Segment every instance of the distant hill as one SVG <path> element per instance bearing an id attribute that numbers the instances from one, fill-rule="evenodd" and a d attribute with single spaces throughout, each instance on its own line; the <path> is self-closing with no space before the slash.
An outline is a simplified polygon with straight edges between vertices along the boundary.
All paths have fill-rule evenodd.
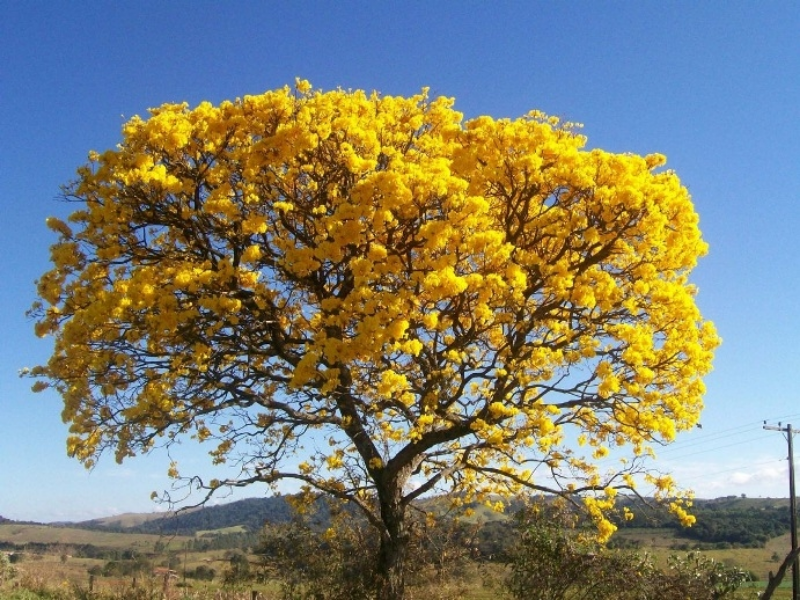
<path id="1" fill-rule="evenodd" d="M 696 500 L 691 510 L 698 520 L 692 528 L 681 527 L 675 518 L 662 509 L 648 509 L 634 508 L 635 518 L 631 521 L 620 519 L 616 522 L 621 530 L 639 529 L 652 530 L 664 528 L 674 531 L 674 535 L 689 544 L 699 544 L 703 547 L 762 547 L 769 539 L 788 533 L 790 520 L 787 499 L 770 499 L 730 496 L 711 500 Z M 169 513 L 156 513 L 128 514 L 69 524 L 70 527 L 119 533 L 154 534 L 164 536 L 204 536 L 227 537 L 230 544 L 249 539 L 260 531 L 267 522 L 280 523 L 290 522 L 293 512 L 285 496 L 265 498 L 252 498 L 219 505 Z M 522 506 L 513 500 L 504 514 L 499 514 L 477 505 L 473 521 L 483 522 L 487 535 L 493 537 L 505 537 L 514 525 L 507 520 Z M 446 509 L 442 497 L 423 500 L 426 510 L 443 513 Z M 327 506 L 321 501 L 315 517 L 322 527 L 327 527 Z M 627 500 L 621 499 L 619 504 L 624 505 Z"/>
<path id="2" fill-rule="evenodd" d="M 154 512 L 150 513 L 125 513 L 78 523 L 69 523 L 74 527 L 79 527 L 92 529 L 96 528 L 117 529 L 130 529 L 151 521 L 164 519 L 172 514 L 171 512 Z"/>
<path id="3" fill-rule="evenodd" d="M 265 498 L 251 498 L 220 505 L 209 506 L 168 513 L 131 513 L 76 523 L 70 523 L 69 527 L 125 533 L 149 533 L 153 534 L 194 536 L 201 532 L 243 531 L 247 533 L 258 533 L 267 522 L 284 523 L 292 519 L 293 511 L 285 495 Z M 504 520 L 521 508 L 521 503 L 512 499 L 505 513 L 498 513 L 482 505 L 476 504 L 472 506 L 476 514 L 469 520 L 485 522 L 497 520 Z M 449 502 L 440 497 L 423 499 L 420 503 L 425 510 L 441 513 L 446 512 Z M 323 528 L 327 527 L 328 507 L 321 500 L 315 511 L 315 518 Z"/>
<path id="4" fill-rule="evenodd" d="M 258 532 L 267 521 L 279 523 L 291 520 L 292 511 L 285 497 L 277 496 L 266 498 L 251 498 L 220 505 L 210 506 L 168 513 L 132 513 L 71 524 L 72 526 L 87 529 L 113 531 L 131 533 L 148 533 L 164 535 L 195 535 L 200 531 L 210 531 L 237 528 L 252 532 Z"/>

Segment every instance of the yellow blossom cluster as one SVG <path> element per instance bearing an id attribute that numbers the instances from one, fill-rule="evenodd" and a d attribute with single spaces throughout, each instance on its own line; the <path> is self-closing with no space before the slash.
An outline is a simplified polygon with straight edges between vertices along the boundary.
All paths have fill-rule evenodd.
<path id="1" fill-rule="evenodd" d="M 66 223 L 52 217 L 47 224 L 60 238 L 51 249 L 53 268 L 39 279 L 36 333 L 56 338 L 52 359 L 31 372 L 64 396 L 64 420 L 70 424 L 69 452 L 89 464 L 106 448 L 114 448 L 118 461 L 187 432 L 216 443 L 212 460 L 223 463 L 241 440 L 248 439 L 250 477 L 274 483 L 307 430 L 329 437 L 328 449 L 311 452 L 292 472 L 309 486 L 357 498 L 379 480 L 405 489 L 413 471 L 423 478 L 422 490 L 446 486 L 470 497 L 491 499 L 524 488 L 612 490 L 591 462 L 564 445 L 572 429 L 597 461 L 623 445 L 644 456 L 653 440 L 668 441 L 697 422 L 717 335 L 699 313 L 688 275 L 706 249 L 689 194 L 659 155 L 641 156 L 587 149 L 575 126 L 536 112 L 514 120 L 484 116 L 465 121 L 448 98 L 382 96 L 358 91 L 318 91 L 300 79 L 296 85 L 215 105 L 168 104 L 127 122 L 117 148 L 94 154 L 65 194 L 80 205 Z M 604 516 L 614 495 L 585 504 L 605 538 L 614 530 Z"/>

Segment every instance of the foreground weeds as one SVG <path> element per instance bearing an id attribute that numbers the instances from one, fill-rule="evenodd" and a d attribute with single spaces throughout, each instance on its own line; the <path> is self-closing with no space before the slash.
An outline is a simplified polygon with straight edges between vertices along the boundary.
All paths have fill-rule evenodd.
<path id="1" fill-rule="evenodd" d="M 0 600 L 254 600 L 277 600 L 278 596 L 270 593 L 256 592 L 255 597 L 251 591 L 213 590 L 209 589 L 199 590 L 178 589 L 172 590 L 165 595 L 162 591 L 152 588 L 130 587 L 111 592 L 107 591 L 91 592 L 86 587 L 72 586 L 44 587 L 29 589 L 21 587 L 5 589 L 0 589 Z"/>

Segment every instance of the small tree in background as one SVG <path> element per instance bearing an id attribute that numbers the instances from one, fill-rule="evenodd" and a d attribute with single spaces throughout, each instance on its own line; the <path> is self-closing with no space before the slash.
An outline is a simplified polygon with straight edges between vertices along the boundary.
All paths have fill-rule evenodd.
<path id="1" fill-rule="evenodd" d="M 633 487 L 649 448 L 696 424 L 717 335 L 696 306 L 688 275 L 706 249 L 689 195 L 673 172 L 660 170 L 665 157 L 588 151 L 574 127 L 534 111 L 521 119 L 462 118 L 448 98 L 379 96 L 358 91 L 318 92 L 300 80 L 295 86 L 216 105 L 167 104 L 126 123 L 117 148 L 93 154 L 64 194 L 77 208 L 66 222 L 51 217 L 48 225 L 61 236 L 52 249 L 53 268 L 38 280 L 37 335 L 54 335 L 55 346 L 48 364 L 33 368 L 37 391 L 52 385 L 63 397 L 69 453 L 90 467 L 105 450 L 119 461 L 189 435 L 212 444 L 212 460 L 238 465 L 238 473 L 223 481 L 187 480 L 210 495 L 222 487 L 289 481 L 357 504 L 374 531 L 381 599 L 402 599 L 410 540 L 407 512 L 411 503 L 427 492 L 453 490 L 459 502 L 485 501 L 501 508 L 501 497 L 524 490 L 582 496 L 602 539 L 615 530 L 605 516 L 618 489 Z M 601 472 L 593 461 L 627 445 L 635 459 Z M 658 494 L 673 494 L 671 478 L 652 475 Z"/>
<path id="2" fill-rule="evenodd" d="M 223 582 L 227 585 L 235 586 L 250 581 L 253 577 L 249 560 L 246 554 L 242 551 L 237 550 L 227 552 L 226 557 L 228 564 L 223 573 Z"/>

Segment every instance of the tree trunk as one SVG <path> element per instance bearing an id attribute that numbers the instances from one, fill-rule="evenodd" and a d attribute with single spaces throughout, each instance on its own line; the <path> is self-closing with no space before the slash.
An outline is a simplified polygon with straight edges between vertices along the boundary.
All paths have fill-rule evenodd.
<path id="1" fill-rule="evenodd" d="M 405 588 L 405 568 L 410 537 L 405 520 L 405 507 L 401 501 L 401 489 L 395 489 L 380 498 L 381 516 L 385 529 L 381 536 L 380 546 L 377 565 L 377 597 L 381 600 L 403 600 Z"/>

